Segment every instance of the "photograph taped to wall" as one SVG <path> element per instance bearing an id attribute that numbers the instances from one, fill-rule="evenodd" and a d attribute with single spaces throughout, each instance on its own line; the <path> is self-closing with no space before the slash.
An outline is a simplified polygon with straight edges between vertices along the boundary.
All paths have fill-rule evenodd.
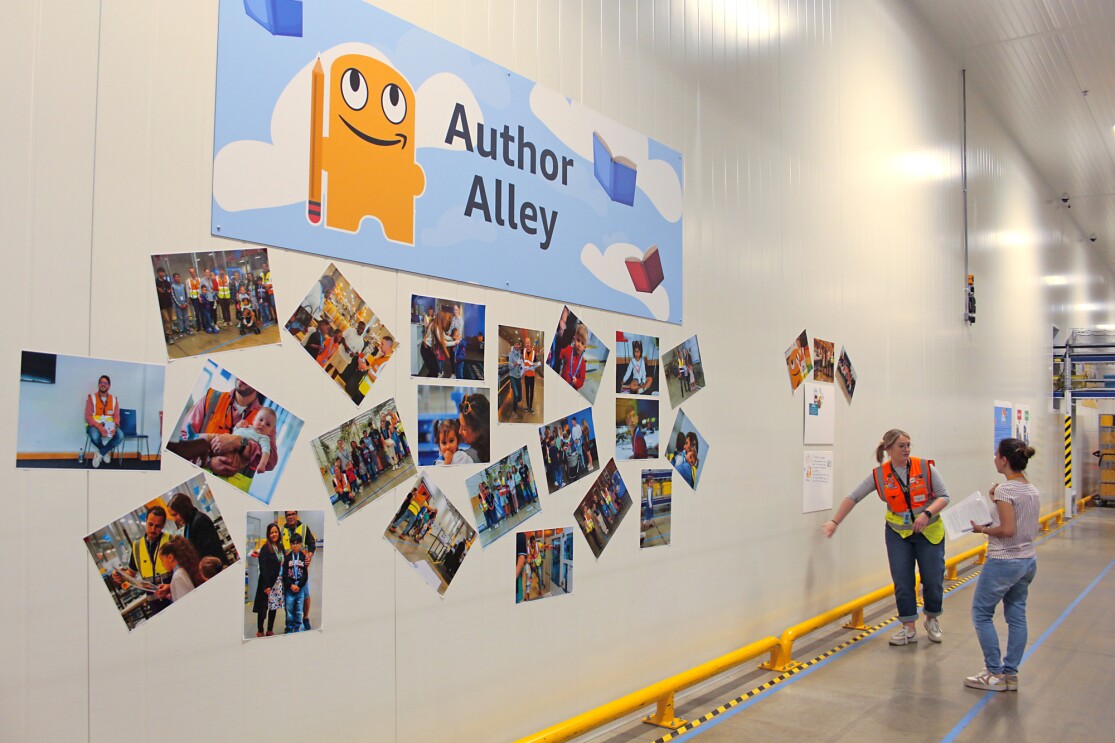
<path id="1" fill-rule="evenodd" d="M 161 436 L 165 375 L 165 366 L 29 351 L 23 351 L 21 357 L 18 424 L 16 443 L 16 466 L 20 468 L 74 469 L 79 468 L 138 470 L 157 470 L 161 468 Z"/>
<path id="2" fill-rule="evenodd" d="M 322 598 L 325 550 L 325 512 L 321 510 L 304 510 L 287 509 L 280 511 L 247 511 L 246 516 L 246 549 L 249 553 L 245 563 L 246 574 L 244 600 L 243 638 L 247 640 L 322 629 Z"/>
<path id="3" fill-rule="evenodd" d="M 107 589 L 128 629 L 132 630 L 175 603 L 240 559 L 220 511 L 203 475 L 199 474 L 85 537 L 84 541 Z"/>
<path id="4" fill-rule="evenodd" d="M 672 407 L 677 407 L 690 395 L 706 386 L 697 334 L 667 352 L 663 355 L 663 365 L 667 388 L 669 392 Z"/>
<path id="5" fill-rule="evenodd" d="M 153 255 L 151 259 L 157 298 L 169 360 L 280 343 L 271 273 L 266 247 L 245 247 L 233 250 Z"/>
<path id="6" fill-rule="evenodd" d="M 544 332 L 516 327 L 500 325 L 498 329 L 499 350 L 498 355 L 498 399 L 497 418 L 500 423 L 525 423 L 538 424 L 544 421 L 544 371 L 546 367 L 542 360 L 544 352 Z"/>
<path id="7" fill-rule="evenodd" d="M 341 521 L 416 474 L 415 463 L 394 399 L 388 399 L 310 442 L 323 484 L 329 496 L 334 515 Z"/>
<path id="8" fill-rule="evenodd" d="M 658 371 L 659 365 L 659 342 L 657 337 L 616 331 L 616 394 L 625 394 L 655 396 L 659 395 Z"/>
<path id="9" fill-rule="evenodd" d="M 837 365 L 837 378 L 841 388 L 850 403 L 856 390 L 857 377 L 856 373 L 845 348 L 842 347 Z"/>
<path id="10" fill-rule="evenodd" d="M 417 436 L 418 462 L 420 466 L 486 463 L 490 462 L 490 390 L 486 388 L 425 385 L 417 385 L 418 426 Z"/>
<path id="11" fill-rule="evenodd" d="M 510 532 L 517 526 L 541 510 L 540 498 L 527 447 L 525 446 L 466 480 L 466 488 L 478 528 L 481 547 L 486 547 L 501 536 Z"/>
<path id="12" fill-rule="evenodd" d="M 813 369 L 811 358 L 809 342 L 806 330 L 803 330 L 787 349 L 785 353 L 785 359 L 793 394 Z"/>
<path id="13" fill-rule="evenodd" d="M 468 550 L 476 539 L 477 533 L 427 475 L 424 471 L 406 495 L 383 535 L 421 576 L 423 580 L 442 596 L 454 578 Z"/>
<path id="14" fill-rule="evenodd" d="M 539 427 L 539 437 L 546 469 L 548 492 L 553 493 L 575 482 L 599 469 L 600 461 L 597 449 L 597 437 L 591 407 Z"/>
<path id="15" fill-rule="evenodd" d="M 486 331 L 484 305 L 417 295 L 411 295 L 411 377 L 418 377 L 484 381 L 484 354 Z"/>
<path id="16" fill-rule="evenodd" d="M 566 305 L 562 311 L 547 357 L 546 362 L 563 380 L 579 392 L 590 404 L 594 402 L 599 391 L 610 350 Z"/>
<path id="17" fill-rule="evenodd" d="M 803 445 L 833 445 L 835 435 L 835 391 L 833 385 L 824 383 L 806 382 L 804 386 L 803 404 L 804 410 Z"/>
<path id="18" fill-rule="evenodd" d="M 595 557 L 599 558 L 602 552 L 610 542 L 633 503 L 624 482 L 618 471 L 614 460 L 609 460 L 574 512 L 574 517 Z"/>
<path id="19" fill-rule="evenodd" d="M 632 398 L 616 398 L 615 403 L 616 415 L 615 419 L 616 431 L 616 442 L 615 457 L 617 461 L 656 459 L 659 455 L 659 402 L 655 400 Z"/>
<path id="20" fill-rule="evenodd" d="M 814 338 L 814 360 L 815 364 L 813 372 L 813 381 L 830 383 L 834 382 L 834 365 L 835 360 L 834 343 L 829 341 L 825 341 L 818 338 Z"/>
<path id="21" fill-rule="evenodd" d="M 270 502 L 276 485 L 288 462 L 291 452 L 304 421 L 260 391 L 211 360 L 207 360 L 171 433 L 167 449 L 266 504 Z"/>
<path id="22" fill-rule="evenodd" d="M 679 411 L 667 445 L 666 456 L 688 485 L 696 491 L 701 473 L 708 455 L 708 444 L 683 411 Z"/>
<path id="23" fill-rule="evenodd" d="M 562 528 L 520 532 L 516 533 L 516 603 L 571 594 L 573 589 L 573 528 Z"/>
<path id="24" fill-rule="evenodd" d="M 683 170 L 681 153 L 567 97 L 360 0 L 333 0 L 325 14 L 307 4 L 302 25 L 302 3 L 226 0 L 220 3 L 213 139 L 211 231 L 217 236 L 290 249 L 681 324 L 683 306 Z M 297 23 L 284 24 L 285 14 L 264 11 L 296 7 Z M 298 36 L 273 37 L 276 27 Z"/>
<path id="25" fill-rule="evenodd" d="M 671 532 L 672 494 L 672 469 L 644 469 L 641 473 L 641 508 L 640 548 L 646 548 L 669 545 Z"/>
<path id="26" fill-rule="evenodd" d="M 361 403 L 380 374 L 381 367 L 389 361 L 397 345 L 395 335 L 387 328 L 334 264 L 330 263 L 325 271 L 302 301 L 285 325 L 286 329 L 317 364 L 345 393 L 357 406 Z"/>

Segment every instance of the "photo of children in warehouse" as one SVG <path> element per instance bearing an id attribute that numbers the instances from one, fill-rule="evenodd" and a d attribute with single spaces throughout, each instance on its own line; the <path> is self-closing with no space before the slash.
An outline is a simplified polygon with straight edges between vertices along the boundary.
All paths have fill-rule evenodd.
<path id="1" fill-rule="evenodd" d="M 615 405 L 616 444 L 615 457 L 617 461 L 656 459 L 659 455 L 659 404 L 657 400 L 630 398 L 616 398 Z"/>
<path id="2" fill-rule="evenodd" d="M 249 554 L 246 561 L 244 623 L 244 640 L 290 634 L 322 628 L 322 594 L 325 552 L 325 512 L 321 510 L 297 510 L 288 508 L 280 511 L 247 511 L 246 516 L 246 535 Z"/>
<path id="3" fill-rule="evenodd" d="M 643 469 L 641 475 L 641 511 L 640 548 L 670 545 L 672 495 L 672 469 Z"/>
<path id="4" fill-rule="evenodd" d="M 553 493 L 598 470 L 600 466 L 596 437 L 591 408 L 586 408 L 576 413 L 562 418 L 539 428 L 539 435 L 549 492 Z"/>
<path id="5" fill-rule="evenodd" d="M 459 569 L 464 558 L 477 536 L 476 532 L 424 472 L 406 494 L 383 535 L 420 575 L 425 582 L 443 596 Z"/>
<path id="6" fill-rule="evenodd" d="M 610 542 L 632 504 L 631 498 L 613 459 L 609 461 L 574 511 L 574 517 L 594 555 L 597 559 Z"/>
<path id="7" fill-rule="evenodd" d="M 695 335 L 663 354 L 663 368 L 672 406 L 676 408 L 686 399 L 704 387 L 706 382 L 697 336 Z"/>
<path id="8" fill-rule="evenodd" d="M 675 469 L 692 489 L 696 490 L 708 453 L 708 445 L 705 439 L 698 433 L 696 428 L 683 411 L 679 411 L 667 445 L 666 456 Z"/>
<path id="9" fill-rule="evenodd" d="M 516 603 L 569 594 L 573 591 L 573 528 L 560 528 L 516 533 Z"/>
<path id="10" fill-rule="evenodd" d="M 480 381 L 484 379 L 485 306 L 458 301 L 418 295 L 411 295 L 411 376 L 419 377 Z"/>
<path id="11" fill-rule="evenodd" d="M 590 404 L 594 402 L 601 386 L 605 367 L 610 353 L 609 348 L 566 306 L 562 311 L 545 362 L 556 374 L 588 400 Z"/>
<path id="12" fill-rule="evenodd" d="M 480 472 L 466 479 L 466 488 L 478 528 L 481 545 L 486 547 L 499 537 L 511 532 L 514 528 L 541 510 L 540 494 L 533 473 L 528 450 L 525 446 Z"/>
<path id="13" fill-rule="evenodd" d="M 659 345 L 657 337 L 616 331 L 616 393 L 621 394 L 659 396 Z"/>

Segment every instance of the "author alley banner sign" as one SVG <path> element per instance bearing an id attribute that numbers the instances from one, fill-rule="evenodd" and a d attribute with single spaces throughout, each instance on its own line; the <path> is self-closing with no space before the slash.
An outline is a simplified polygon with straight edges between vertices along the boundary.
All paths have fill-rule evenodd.
<path id="1" fill-rule="evenodd" d="M 220 0 L 211 232 L 215 235 L 481 285 L 675 323 L 682 321 L 682 159 L 679 153 L 547 89 L 359 0 L 304 3 L 294 0 Z"/>

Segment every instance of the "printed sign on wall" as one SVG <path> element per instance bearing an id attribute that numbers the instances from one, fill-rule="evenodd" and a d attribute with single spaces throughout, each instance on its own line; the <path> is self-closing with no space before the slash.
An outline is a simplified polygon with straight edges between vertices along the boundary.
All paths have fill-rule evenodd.
<path id="1" fill-rule="evenodd" d="M 676 323 L 682 321 L 682 158 L 678 152 L 457 46 L 359 0 L 339 0 L 325 8 L 307 3 L 297 23 L 277 30 L 245 10 L 243 0 L 222 0 L 220 5 L 212 213 L 212 234 L 492 287 Z"/>

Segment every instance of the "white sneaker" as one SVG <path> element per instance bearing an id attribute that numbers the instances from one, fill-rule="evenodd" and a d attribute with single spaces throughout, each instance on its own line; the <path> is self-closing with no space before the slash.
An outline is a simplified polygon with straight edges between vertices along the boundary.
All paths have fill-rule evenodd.
<path id="1" fill-rule="evenodd" d="M 103 460 L 106 464 L 111 462 L 111 451 L 103 455 Z"/>
<path id="2" fill-rule="evenodd" d="M 890 645 L 897 646 L 917 643 L 918 639 L 916 633 L 916 628 L 903 625 L 899 631 L 892 636 L 889 641 Z"/>
<path id="3" fill-rule="evenodd" d="M 967 677 L 963 682 L 966 687 L 984 690 L 1000 692 L 1007 691 L 1008 686 L 1005 674 L 993 674 L 986 669 L 975 675 Z"/>
<path id="4" fill-rule="evenodd" d="M 103 460 L 102 456 L 99 452 L 95 452 L 92 461 L 92 468 L 99 468 Z"/>
<path id="5" fill-rule="evenodd" d="M 924 626 L 927 632 L 928 637 L 932 642 L 941 643 L 943 638 L 943 634 L 940 628 L 937 616 L 933 616 L 926 619 Z"/>

